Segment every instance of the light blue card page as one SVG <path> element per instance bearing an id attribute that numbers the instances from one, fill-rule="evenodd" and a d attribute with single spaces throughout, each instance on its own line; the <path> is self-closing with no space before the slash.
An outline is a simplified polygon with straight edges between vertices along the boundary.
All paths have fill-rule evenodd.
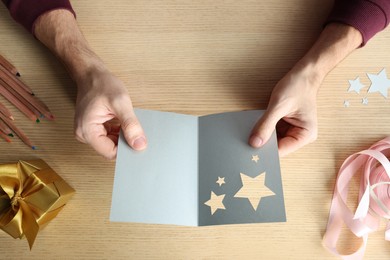
<path id="1" fill-rule="evenodd" d="M 198 222 L 198 122 L 197 117 L 186 115 L 163 112 L 136 109 L 136 114 L 142 125 L 148 140 L 148 148 L 142 152 L 132 150 L 121 135 L 118 144 L 118 151 L 117 155 L 110 221 L 185 225 L 196 226 Z"/>
<path id="2" fill-rule="evenodd" d="M 110 220 L 116 222 L 131 222 L 196 226 L 243 223 L 280 222 L 286 219 L 276 137 L 275 132 L 270 141 L 260 149 L 254 149 L 247 144 L 248 137 L 253 126 L 262 115 L 262 111 L 250 111 L 232 112 L 199 117 L 165 112 L 136 109 L 136 113 L 144 129 L 148 139 L 148 148 L 141 152 L 134 151 L 127 145 L 123 137 L 119 138 Z"/>

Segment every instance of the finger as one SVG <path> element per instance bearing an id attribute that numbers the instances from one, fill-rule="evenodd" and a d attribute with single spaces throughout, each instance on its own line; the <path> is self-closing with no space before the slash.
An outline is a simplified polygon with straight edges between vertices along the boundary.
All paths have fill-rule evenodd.
<path id="1" fill-rule="evenodd" d="M 249 144 L 255 148 L 259 148 L 260 147 L 268 141 L 272 134 L 275 129 L 277 123 L 282 117 L 282 115 L 278 115 L 275 111 L 267 110 L 258 122 L 257 122 L 252 131 L 249 140 Z"/>
<path id="2" fill-rule="evenodd" d="M 121 128 L 119 120 L 116 120 L 119 122 L 111 122 L 114 120 L 109 120 L 111 121 L 108 121 L 103 124 L 108 134 L 113 134 L 118 135 L 120 131 Z"/>
<path id="3" fill-rule="evenodd" d="M 307 129 L 301 128 L 297 128 L 297 127 L 291 129 L 287 132 L 285 136 L 284 136 L 278 140 L 279 155 L 282 157 L 287 155 L 295 151 L 312 142 L 316 139 L 316 135 L 315 130 L 311 131 Z"/>
<path id="4" fill-rule="evenodd" d="M 107 136 L 106 133 L 101 132 L 100 134 L 97 134 L 88 138 L 88 144 L 101 155 L 110 160 L 115 159 L 117 152 L 117 146 L 115 142 L 109 137 L 111 136 Z"/>
<path id="5" fill-rule="evenodd" d="M 99 154 L 106 158 L 110 160 L 115 159 L 117 152 L 117 145 L 118 139 L 117 134 L 108 133 L 106 127 L 101 124 L 92 124 L 85 128 L 80 127 L 76 127 L 75 132 L 75 136 L 77 140 L 83 143 L 88 144 Z"/>
<path id="6" fill-rule="evenodd" d="M 299 140 L 292 136 L 287 136 L 278 140 L 278 144 L 279 156 L 282 157 L 283 157 L 297 150 L 302 147 L 307 143 L 305 141 Z"/>
<path id="7" fill-rule="evenodd" d="M 112 140 L 115 145 L 117 146 L 119 137 L 117 134 L 108 134 L 107 137 Z"/>
<path id="8" fill-rule="evenodd" d="M 135 150 L 144 150 L 147 146 L 147 141 L 143 130 L 141 125 L 134 112 L 131 106 L 131 102 L 127 102 L 126 105 L 121 104 L 114 107 L 114 111 L 120 121 L 124 136 L 128 144 Z"/>
<path id="9" fill-rule="evenodd" d="M 284 137 L 287 136 L 288 130 L 289 132 L 292 126 L 292 125 L 288 123 L 283 119 L 279 120 L 276 126 L 276 129 L 278 138 Z"/>

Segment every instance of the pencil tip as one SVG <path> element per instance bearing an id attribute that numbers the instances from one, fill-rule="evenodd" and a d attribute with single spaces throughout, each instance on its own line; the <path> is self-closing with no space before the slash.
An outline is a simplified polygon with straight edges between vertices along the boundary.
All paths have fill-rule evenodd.
<path id="1" fill-rule="evenodd" d="M 32 92 L 31 95 L 34 96 L 36 95 Z"/>
<path id="2" fill-rule="evenodd" d="M 21 75 L 18 71 L 16 74 L 17 77 L 21 77 Z"/>
<path id="3" fill-rule="evenodd" d="M 8 136 L 13 137 L 15 136 L 11 133 L 9 133 Z"/>
<path id="4" fill-rule="evenodd" d="M 30 147 L 34 150 L 37 150 L 37 147 L 35 146 Z"/>
<path id="5" fill-rule="evenodd" d="M 14 120 L 14 117 L 12 116 L 8 117 L 12 120 Z"/>

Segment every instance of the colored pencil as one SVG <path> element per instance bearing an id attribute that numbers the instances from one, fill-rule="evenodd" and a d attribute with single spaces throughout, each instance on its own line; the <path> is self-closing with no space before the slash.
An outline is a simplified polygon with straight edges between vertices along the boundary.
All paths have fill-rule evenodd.
<path id="1" fill-rule="evenodd" d="M 18 92 L 14 89 L 8 85 L 6 84 L 2 85 L 7 89 L 8 92 L 12 95 L 18 100 L 24 104 L 29 110 L 35 114 L 38 119 L 42 114 L 29 102 Z"/>
<path id="2" fill-rule="evenodd" d="M 1 113 L 13 120 L 14 120 L 14 119 L 10 111 L 1 103 L 0 104 L 0 113 Z"/>
<path id="3" fill-rule="evenodd" d="M 5 115 L 0 114 L 0 117 L 17 136 L 28 146 L 34 150 L 36 149 L 36 148 L 27 137 L 24 133 L 15 126 L 11 120 L 4 116 Z"/>
<path id="4" fill-rule="evenodd" d="M 2 66 L 0 66 L 0 78 L 8 82 L 13 82 L 12 87 L 13 87 L 17 90 L 25 91 L 31 95 L 33 95 L 34 94 L 30 88 L 25 84 L 21 81 L 19 80 L 11 73 L 5 68 Z"/>
<path id="5" fill-rule="evenodd" d="M 13 95 L 8 91 L 8 89 L 4 87 L 5 83 L 1 78 L 0 80 L 0 94 L 4 96 L 4 98 L 5 98 L 16 107 L 30 119 L 33 121 L 36 121 L 37 117 L 34 113 L 19 100 Z"/>
<path id="6" fill-rule="evenodd" d="M 7 137 L 9 136 L 5 135 L 1 130 L 0 132 L 0 137 L 1 137 L 6 141 L 10 143 L 12 141 Z"/>
<path id="7" fill-rule="evenodd" d="M 17 72 L 16 68 L 8 61 L 4 57 L 0 55 L 0 73 L 1 85 L 3 85 L 3 90 L 1 91 L 3 95 L 7 95 L 10 102 L 15 104 L 19 109 L 31 119 L 32 119 L 31 114 L 26 110 L 29 110 L 38 117 L 34 121 L 38 122 L 40 117 L 44 117 L 49 120 L 54 120 L 54 117 L 47 106 L 41 101 L 35 97 L 31 89 L 18 78 L 13 75 L 14 72 Z M 6 93 L 4 89 L 7 89 L 8 93 Z M 11 98 L 12 95 L 16 98 Z M 14 101 L 19 99 L 19 102 Z M 24 105 L 22 107 L 21 103 Z"/>
<path id="8" fill-rule="evenodd" d="M 36 100 L 39 100 L 35 97 L 27 93 L 16 84 L 15 81 L 9 80 L 4 78 L 2 79 L 5 84 L 2 85 L 10 91 L 12 91 L 13 90 L 19 94 L 23 99 L 34 107 L 38 110 L 40 114 L 44 115 L 48 120 L 52 120 L 55 118 L 43 103 L 39 101 Z M 1 76 L 1 69 L 0 71 L 0 78 Z"/>
<path id="9" fill-rule="evenodd" d="M 20 74 L 16 68 L 6 59 L 1 55 L 0 56 L 0 65 L 2 65 L 4 67 L 14 75 L 20 77 Z"/>
<path id="10" fill-rule="evenodd" d="M 8 135 L 12 136 L 12 131 L 0 118 L 0 131 L 1 131 Z"/>

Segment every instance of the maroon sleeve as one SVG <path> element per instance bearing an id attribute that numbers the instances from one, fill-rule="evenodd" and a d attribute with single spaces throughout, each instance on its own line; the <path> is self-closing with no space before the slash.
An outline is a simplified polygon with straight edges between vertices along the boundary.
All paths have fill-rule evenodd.
<path id="1" fill-rule="evenodd" d="M 352 26 L 361 32 L 363 38 L 362 47 L 377 33 L 387 27 L 389 23 L 390 15 L 390 0 L 335 0 L 334 6 L 327 20 L 327 23 L 335 22 L 339 22 L 347 24 Z"/>
<path id="2" fill-rule="evenodd" d="M 71 11 L 75 16 L 75 13 L 69 1 L 70 0 L 2 0 L 9 10 L 12 17 L 16 21 L 26 28 L 29 32 L 34 33 L 34 25 L 37 18 L 41 15 L 49 11 L 60 9 L 65 9 Z"/>

